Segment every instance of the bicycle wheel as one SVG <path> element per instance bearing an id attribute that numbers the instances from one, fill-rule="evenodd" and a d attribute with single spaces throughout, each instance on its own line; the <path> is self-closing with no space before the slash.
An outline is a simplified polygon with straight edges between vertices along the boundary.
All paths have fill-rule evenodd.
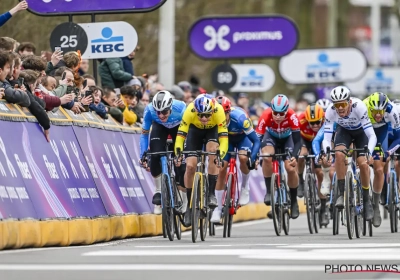
<path id="1" fill-rule="evenodd" d="M 337 199 L 339 195 L 339 192 L 337 184 L 337 180 L 335 180 L 335 182 L 333 192 L 333 197 L 331 207 L 332 207 L 332 211 L 333 229 L 333 235 L 338 235 L 339 233 L 340 212 L 337 207 L 335 207 L 336 198 Z"/>
<path id="2" fill-rule="evenodd" d="M 209 236 L 215 236 L 215 224 L 211 222 L 211 217 L 212 213 L 211 211 L 207 212 L 210 214 L 208 214 L 209 218 L 208 216 L 209 224 Z"/>
<path id="3" fill-rule="evenodd" d="M 274 172 L 271 177 L 271 184 L 270 188 L 271 198 L 271 208 L 274 226 L 275 231 L 277 236 L 280 236 L 282 228 L 283 213 L 282 204 L 280 201 L 280 194 L 279 189 L 277 185 L 276 175 Z"/>
<path id="4" fill-rule="evenodd" d="M 223 221 L 224 219 L 223 228 L 223 238 L 226 238 L 228 235 L 229 222 L 231 203 L 231 196 L 232 178 L 233 180 L 232 174 L 229 174 L 228 177 L 227 182 L 227 186 L 225 191 L 225 195 L 223 211 Z"/>
<path id="5" fill-rule="evenodd" d="M 200 206 L 200 183 L 201 178 L 199 174 L 199 173 L 196 172 L 195 174 L 192 192 L 192 204 L 191 202 L 192 210 L 192 224 L 191 228 L 192 236 L 192 242 L 195 243 L 197 239 L 199 227 Z"/>
<path id="6" fill-rule="evenodd" d="M 174 218 L 175 220 L 174 210 L 171 204 L 171 200 L 168 177 L 166 174 L 162 174 L 161 196 L 162 198 L 162 213 L 165 231 L 170 241 L 174 241 Z"/>
<path id="7" fill-rule="evenodd" d="M 360 238 L 363 231 L 364 225 L 364 221 L 363 214 L 358 212 L 361 212 L 357 210 L 357 212 L 355 218 L 355 229 L 356 237 L 359 238 Z M 355 202 L 356 208 L 360 209 L 362 204 L 362 191 L 360 187 L 358 186 L 356 187 L 355 198 Z"/>
<path id="8" fill-rule="evenodd" d="M 313 196 L 312 187 L 313 189 L 312 181 L 312 177 L 310 173 L 307 173 L 306 175 L 304 187 L 304 195 L 305 195 L 304 199 L 306 206 L 307 218 L 308 226 L 310 234 L 314 234 L 314 206 L 312 200 L 313 200 Z"/>
<path id="9" fill-rule="evenodd" d="M 396 192 L 395 187 L 396 183 L 394 177 L 394 175 L 391 171 L 390 175 L 389 194 L 389 203 L 388 208 L 390 220 L 390 223 L 391 233 L 397 232 L 397 224 L 398 218 L 397 220 L 398 213 L 396 205 L 395 196 Z"/>
<path id="10" fill-rule="evenodd" d="M 283 221 L 282 225 L 285 235 L 287 235 L 289 234 L 290 224 L 290 207 L 291 203 L 290 198 L 290 193 L 289 189 L 285 183 L 281 188 L 282 193 L 285 189 L 286 191 L 286 202 L 284 202 L 284 204 L 282 208 L 283 213 L 282 216 L 282 221 Z"/>
<path id="11" fill-rule="evenodd" d="M 174 212 L 174 228 L 175 234 L 178 240 L 181 240 L 181 227 L 180 214 L 175 211 Z M 179 190 L 176 185 L 175 178 L 176 177 L 171 177 L 171 181 L 172 189 L 174 200 L 174 205 L 176 209 L 177 205 L 177 204 L 179 200 L 181 200 L 179 193 Z"/>
<path id="12" fill-rule="evenodd" d="M 208 195 L 208 180 L 205 180 L 205 181 L 201 190 L 200 189 L 200 194 L 202 191 L 202 196 L 199 198 L 203 200 L 202 201 L 201 205 L 203 205 L 203 207 L 200 211 L 200 218 L 199 222 L 200 230 L 200 236 L 202 241 L 205 241 L 207 233 L 208 226 L 209 220 L 209 211 L 207 199 Z M 203 178 L 207 178 L 206 177 L 203 173 Z"/>
<path id="13" fill-rule="evenodd" d="M 346 222 L 348 235 L 349 239 L 352 239 L 354 235 L 354 227 L 355 223 L 354 221 L 355 217 L 354 200 L 354 191 L 353 180 L 353 176 L 352 172 L 348 171 L 346 175 L 345 182 L 345 188 L 344 199 L 346 215 Z"/>
<path id="14" fill-rule="evenodd" d="M 313 192 L 312 197 L 313 197 L 314 213 L 314 229 L 315 233 L 318 233 L 320 227 L 320 216 L 321 202 L 319 197 L 318 196 L 318 191 L 316 181 L 314 177 L 313 179 L 313 189 L 312 187 Z"/>
<path id="15" fill-rule="evenodd" d="M 167 234 L 165 228 L 164 216 L 162 214 L 162 226 L 163 234 L 163 238 L 167 238 Z"/>

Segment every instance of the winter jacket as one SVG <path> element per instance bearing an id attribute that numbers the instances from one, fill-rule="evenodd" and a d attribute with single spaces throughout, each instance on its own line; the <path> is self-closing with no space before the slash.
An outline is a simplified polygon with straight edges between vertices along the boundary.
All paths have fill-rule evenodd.
<path id="1" fill-rule="evenodd" d="M 89 109 L 92 111 L 95 111 L 98 115 L 104 119 L 106 119 L 108 118 L 107 113 L 106 106 L 102 103 L 97 104 L 97 105 L 93 103 L 89 105 Z"/>
<path id="2" fill-rule="evenodd" d="M 60 98 L 67 94 L 67 85 L 59 85 L 57 88 L 52 91 L 52 93 L 56 96 Z M 73 100 L 67 103 L 62 105 L 63 108 L 70 110 L 73 108 L 75 102 Z"/>
<path id="3" fill-rule="evenodd" d="M 126 57 L 120 58 L 122 59 L 123 65 L 125 72 L 127 72 L 131 74 L 132 77 L 134 75 L 134 71 L 131 59 L 130 60 L 128 56 Z"/>
<path id="4" fill-rule="evenodd" d="M 30 99 L 30 105 L 28 108 L 31 113 L 35 116 L 39 123 L 43 128 L 44 130 L 48 130 L 50 127 L 50 120 L 45 110 L 46 105 L 44 100 L 31 93 L 31 92 L 28 85 L 26 84 L 25 83 L 26 90 L 27 88 L 27 93 Z"/>
<path id="5" fill-rule="evenodd" d="M 122 99 L 126 107 L 124 111 L 123 110 L 123 115 L 124 119 L 127 124 L 131 125 L 137 122 L 137 116 L 133 111 L 129 110 L 129 106 L 125 99 L 123 95 L 121 95 L 121 99 Z"/>
<path id="6" fill-rule="evenodd" d="M 101 83 L 102 87 L 108 87 L 113 89 L 122 87 L 125 84 L 123 83 L 132 80 L 132 75 L 124 70 L 123 62 L 121 58 L 107 58 L 100 64 L 98 68 L 101 79 Z"/>
<path id="7" fill-rule="evenodd" d="M 65 62 L 62 60 L 60 60 L 58 64 L 55 66 L 50 62 L 47 63 L 47 67 L 45 71 L 46 73 L 46 75 L 50 76 L 54 76 L 55 74 L 55 72 L 58 68 L 66 66 Z"/>
<path id="8" fill-rule="evenodd" d="M 10 12 L 7 12 L 1 15 L 0 16 L 0 26 L 4 25 L 12 16 Z"/>
<path id="9" fill-rule="evenodd" d="M 0 87 L 4 88 L 5 90 L 5 96 L 4 98 L 7 102 L 17 104 L 23 107 L 29 107 L 30 105 L 30 99 L 28 95 L 24 92 L 20 90 L 14 88 L 9 82 L 9 81 L 6 80 L 3 82 L 0 81 Z"/>
<path id="10" fill-rule="evenodd" d="M 111 107 L 106 101 L 102 99 L 102 103 L 107 107 L 108 107 L 108 113 L 116 120 L 120 123 L 122 124 L 124 119 L 123 111 L 125 111 L 126 110 L 122 110 L 116 107 Z"/>

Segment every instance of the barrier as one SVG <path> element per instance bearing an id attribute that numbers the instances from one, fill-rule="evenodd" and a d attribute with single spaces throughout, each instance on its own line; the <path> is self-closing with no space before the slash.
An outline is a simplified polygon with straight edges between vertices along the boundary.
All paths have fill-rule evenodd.
<path id="1" fill-rule="evenodd" d="M 41 128 L 29 111 L 0 99 L 0 249 L 88 244 L 124 238 L 158 235 L 162 233 L 161 216 L 152 215 L 153 206 L 151 202 L 154 189 L 152 176 L 138 166 L 140 129 L 119 124 L 111 118 L 104 120 L 95 114 L 89 113 L 75 115 L 62 109 L 54 113 L 48 113 L 53 125 L 50 130 L 50 143 L 46 142 Z M 250 182 L 250 204 L 242 207 L 234 218 L 235 222 L 240 221 L 265 218 L 269 208 L 263 204 L 265 189 L 262 173 L 260 169 L 251 173 Z"/>

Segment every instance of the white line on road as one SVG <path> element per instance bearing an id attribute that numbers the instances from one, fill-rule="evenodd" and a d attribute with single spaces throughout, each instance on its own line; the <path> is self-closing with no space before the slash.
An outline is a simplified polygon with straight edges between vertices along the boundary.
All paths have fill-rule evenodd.
<path id="1" fill-rule="evenodd" d="M 279 248 L 379 248 L 396 247 L 400 247 L 400 243 L 363 243 L 353 244 L 349 243 L 335 244 L 321 244 L 317 243 L 319 244 L 299 244 L 287 245 L 283 246 L 279 245 L 276 246 L 282 246 Z"/>
<path id="2" fill-rule="evenodd" d="M 135 248 L 189 248 L 200 247 L 200 245 L 170 245 L 172 246 L 164 245 L 156 246 L 150 245 L 146 246 L 145 245 L 141 246 L 135 246 Z"/>
<path id="3" fill-rule="evenodd" d="M 275 266 L 267 265 L 219 265 L 173 264 L 172 265 L 168 264 L 75 264 L 71 265 L 61 264 L 52 265 L 30 264 L 12 264 L 8 265 L 0 265 L 0 271 L 61 271 L 59 270 L 68 271 L 119 271 L 123 270 L 130 271 L 134 270 L 139 271 L 251 271 L 255 272 L 262 271 L 290 272 L 295 271 L 312 271 L 324 273 L 324 266 L 308 265 L 300 266 L 302 265 L 273 265 Z"/>

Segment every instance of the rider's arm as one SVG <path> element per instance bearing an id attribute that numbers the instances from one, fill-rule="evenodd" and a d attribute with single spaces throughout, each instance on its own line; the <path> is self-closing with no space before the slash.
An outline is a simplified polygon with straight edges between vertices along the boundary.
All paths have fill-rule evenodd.
<path id="1" fill-rule="evenodd" d="M 250 140 L 252 143 L 251 160 L 254 161 L 256 160 L 258 151 L 259 151 L 260 145 L 260 140 L 257 135 L 253 127 L 252 121 L 244 114 L 242 116 L 241 114 L 239 121 L 241 125 L 244 132 Z"/>
<path id="2" fill-rule="evenodd" d="M 332 105 L 331 107 L 327 108 L 325 115 L 324 131 L 323 148 L 326 153 L 328 146 L 330 149 L 331 145 L 332 138 L 334 131 L 334 124 L 337 120 L 337 114 Z"/>
<path id="3" fill-rule="evenodd" d="M 217 121 L 219 143 L 220 157 L 221 159 L 224 158 L 228 150 L 228 131 L 225 114 L 221 107 L 220 109 L 213 113 L 216 115 L 214 116 Z"/>
<path id="4" fill-rule="evenodd" d="M 179 147 L 182 152 L 183 150 L 183 145 L 187 135 L 192 118 L 194 114 L 192 111 L 193 107 L 192 102 L 186 109 L 182 117 L 182 120 L 178 129 L 174 150 L 175 150 L 175 154 L 177 154 L 177 150 Z"/>
<path id="5" fill-rule="evenodd" d="M 370 152 L 370 154 L 372 154 L 374 150 L 377 143 L 377 138 L 374 131 L 369 117 L 368 114 L 367 106 L 362 102 L 360 102 L 357 107 L 359 107 L 357 111 L 358 112 L 358 116 L 360 119 L 360 121 L 365 133 L 368 138 L 368 148 Z"/>
<path id="6" fill-rule="evenodd" d="M 142 157 L 144 152 L 148 149 L 148 146 L 149 132 L 152 122 L 152 118 L 151 114 L 150 109 L 147 105 L 144 112 L 142 131 L 140 138 L 140 157 Z"/>
<path id="7" fill-rule="evenodd" d="M 265 133 L 266 128 L 267 124 L 268 115 L 270 115 L 268 111 L 272 109 L 268 108 L 265 110 L 264 110 L 261 116 L 258 121 L 258 124 L 255 131 L 260 140 L 261 142 L 263 137 L 263 136 Z M 271 115 L 270 117 L 272 117 Z"/>
<path id="8" fill-rule="evenodd" d="M 292 131 L 292 139 L 294 143 L 293 154 L 297 159 L 297 155 L 298 156 L 302 145 L 300 132 L 299 130 L 297 131 Z"/>
<path id="9" fill-rule="evenodd" d="M 325 130 L 324 124 L 320 129 L 317 134 L 314 138 L 312 142 L 312 146 L 313 154 L 315 155 L 319 155 L 321 151 L 321 144 L 324 138 L 324 128 Z"/>

